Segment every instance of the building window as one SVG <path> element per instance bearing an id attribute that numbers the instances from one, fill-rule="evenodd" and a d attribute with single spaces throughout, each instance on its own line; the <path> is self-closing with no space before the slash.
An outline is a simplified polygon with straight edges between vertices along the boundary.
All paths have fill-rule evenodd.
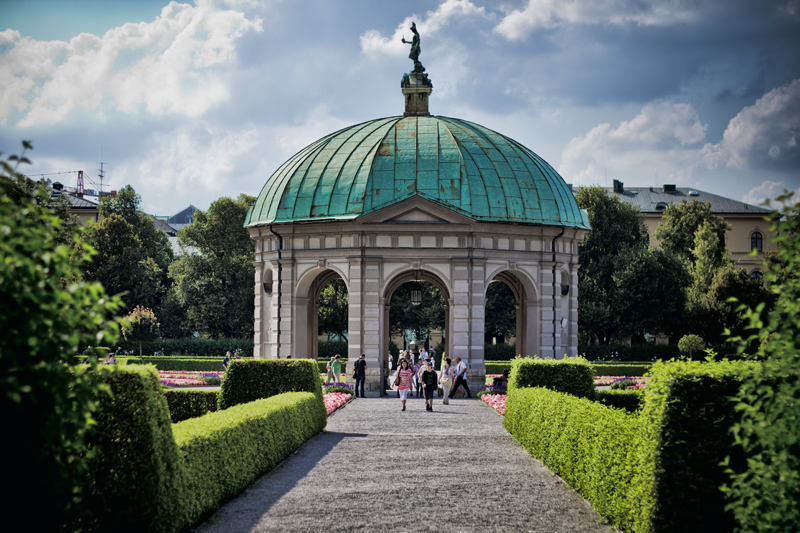
<path id="1" fill-rule="evenodd" d="M 763 278 L 762 272 L 758 271 L 753 271 L 750 275 L 750 279 L 754 281 L 761 282 Z"/>
<path id="2" fill-rule="evenodd" d="M 763 235 L 757 231 L 751 234 L 751 249 L 755 249 L 758 253 L 763 252 Z"/>

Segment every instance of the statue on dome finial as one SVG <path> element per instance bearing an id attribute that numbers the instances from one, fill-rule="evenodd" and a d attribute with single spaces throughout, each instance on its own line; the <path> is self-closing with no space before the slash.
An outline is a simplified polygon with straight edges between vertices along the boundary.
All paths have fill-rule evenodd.
<path id="1" fill-rule="evenodd" d="M 404 35 L 401 39 L 402 44 L 411 44 L 409 58 L 413 60 L 414 64 L 414 69 L 411 74 L 422 86 L 432 87 L 432 84 L 425 73 L 425 68 L 419 60 L 419 56 L 421 51 L 420 40 L 420 36 L 417 30 L 415 22 L 412 22 L 411 29 L 413 36 L 411 41 L 405 40 Z M 409 79 L 409 75 L 405 74 L 401 86 L 408 87 L 414 84 Z"/>

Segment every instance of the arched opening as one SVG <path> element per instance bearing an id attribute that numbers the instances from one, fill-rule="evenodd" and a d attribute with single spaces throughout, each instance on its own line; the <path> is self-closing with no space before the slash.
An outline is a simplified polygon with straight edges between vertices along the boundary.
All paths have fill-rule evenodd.
<path id="1" fill-rule="evenodd" d="M 504 281 L 496 279 L 489 283 L 486 293 L 485 316 L 485 330 L 484 339 L 486 360 L 510 359 L 516 355 L 517 318 L 520 305 L 517 296 L 509 285 Z"/>
<path id="2" fill-rule="evenodd" d="M 343 345 L 342 357 L 347 357 L 348 319 L 348 287 L 338 272 L 330 269 L 321 269 L 309 280 L 306 276 L 298 285 L 298 291 L 293 303 L 297 313 L 293 335 L 295 352 L 291 356 L 319 359 L 320 336 L 326 340 L 332 337 Z"/>
<path id="3" fill-rule="evenodd" d="M 499 322 L 507 332 L 513 332 L 514 355 L 531 356 L 539 354 L 540 325 L 538 320 L 539 308 L 535 286 L 527 279 L 511 271 L 502 271 L 493 275 L 487 286 L 485 312 L 486 336 L 487 344 L 494 340 L 490 325 L 494 322 Z M 491 352 L 503 349 L 487 347 L 485 357 L 493 357 Z M 495 294 L 503 296 L 499 299 L 495 299 Z M 513 329 L 510 324 L 513 317 Z M 509 355 L 511 349 L 506 349 Z"/>
<path id="4" fill-rule="evenodd" d="M 437 362 L 436 368 L 440 368 L 442 355 L 450 351 L 451 342 L 449 338 L 447 326 L 450 322 L 450 294 L 448 289 L 438 277 L 420 270 L 417 270 L 400 275 L 388 284 L 384 296 L 383 317 L 385 334 L 381 340 L 382 366 L 381 375 L 382 383 L 386 383 L 386 378 L 389 374 L 389 356 L 393 359 L 392 370 L 396 369 L 398 351 L 412 351 L 417 357 L 422 349 L 430 352 L 433 348 Z"/>

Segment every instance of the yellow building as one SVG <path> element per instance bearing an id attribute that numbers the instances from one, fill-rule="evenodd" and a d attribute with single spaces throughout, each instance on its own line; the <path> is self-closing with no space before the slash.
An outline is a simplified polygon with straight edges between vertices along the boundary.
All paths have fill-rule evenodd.
<path id="1" fill-rule="evenodd" d="M 769 230 L 769 224 L 764 217 L 771 211 L 763 207 L 755 206 L 718 195 L 690 188 L 679 188 L 674 185 L 666 184 L 661 187 L 625 187 L 622 182 L 614 179 L 614 187 L 607 192 L 624 202 L 634 205 L 643 213 L 648 231 L 651 237 L 660 223 L 664 211 L 670 204 L 695 201 L 710 204 L 715 215 L 725 220 L 732 228 L 726 232 L 725 242 L 733 260 L 737 262 L 749 272 L 752 278 L 761 278 L 763 252 L 775 251 L 776 247 L 772 240 L 772 234 Z M 753 249 L 757 250 L 757 256 L 749 255 Z M 652 245 L 657 245 L 657 240 L 651 239 Z"/>

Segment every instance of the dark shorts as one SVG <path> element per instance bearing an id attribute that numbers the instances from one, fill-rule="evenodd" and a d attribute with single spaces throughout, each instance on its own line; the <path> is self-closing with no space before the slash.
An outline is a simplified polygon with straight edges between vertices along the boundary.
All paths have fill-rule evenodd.
<path id="1" fill-rule="evenodd" d="M 424 395 L 425 399 L 433 399 L 436 388 L 432 386 L 430 386 L 424 389 Z"/>

